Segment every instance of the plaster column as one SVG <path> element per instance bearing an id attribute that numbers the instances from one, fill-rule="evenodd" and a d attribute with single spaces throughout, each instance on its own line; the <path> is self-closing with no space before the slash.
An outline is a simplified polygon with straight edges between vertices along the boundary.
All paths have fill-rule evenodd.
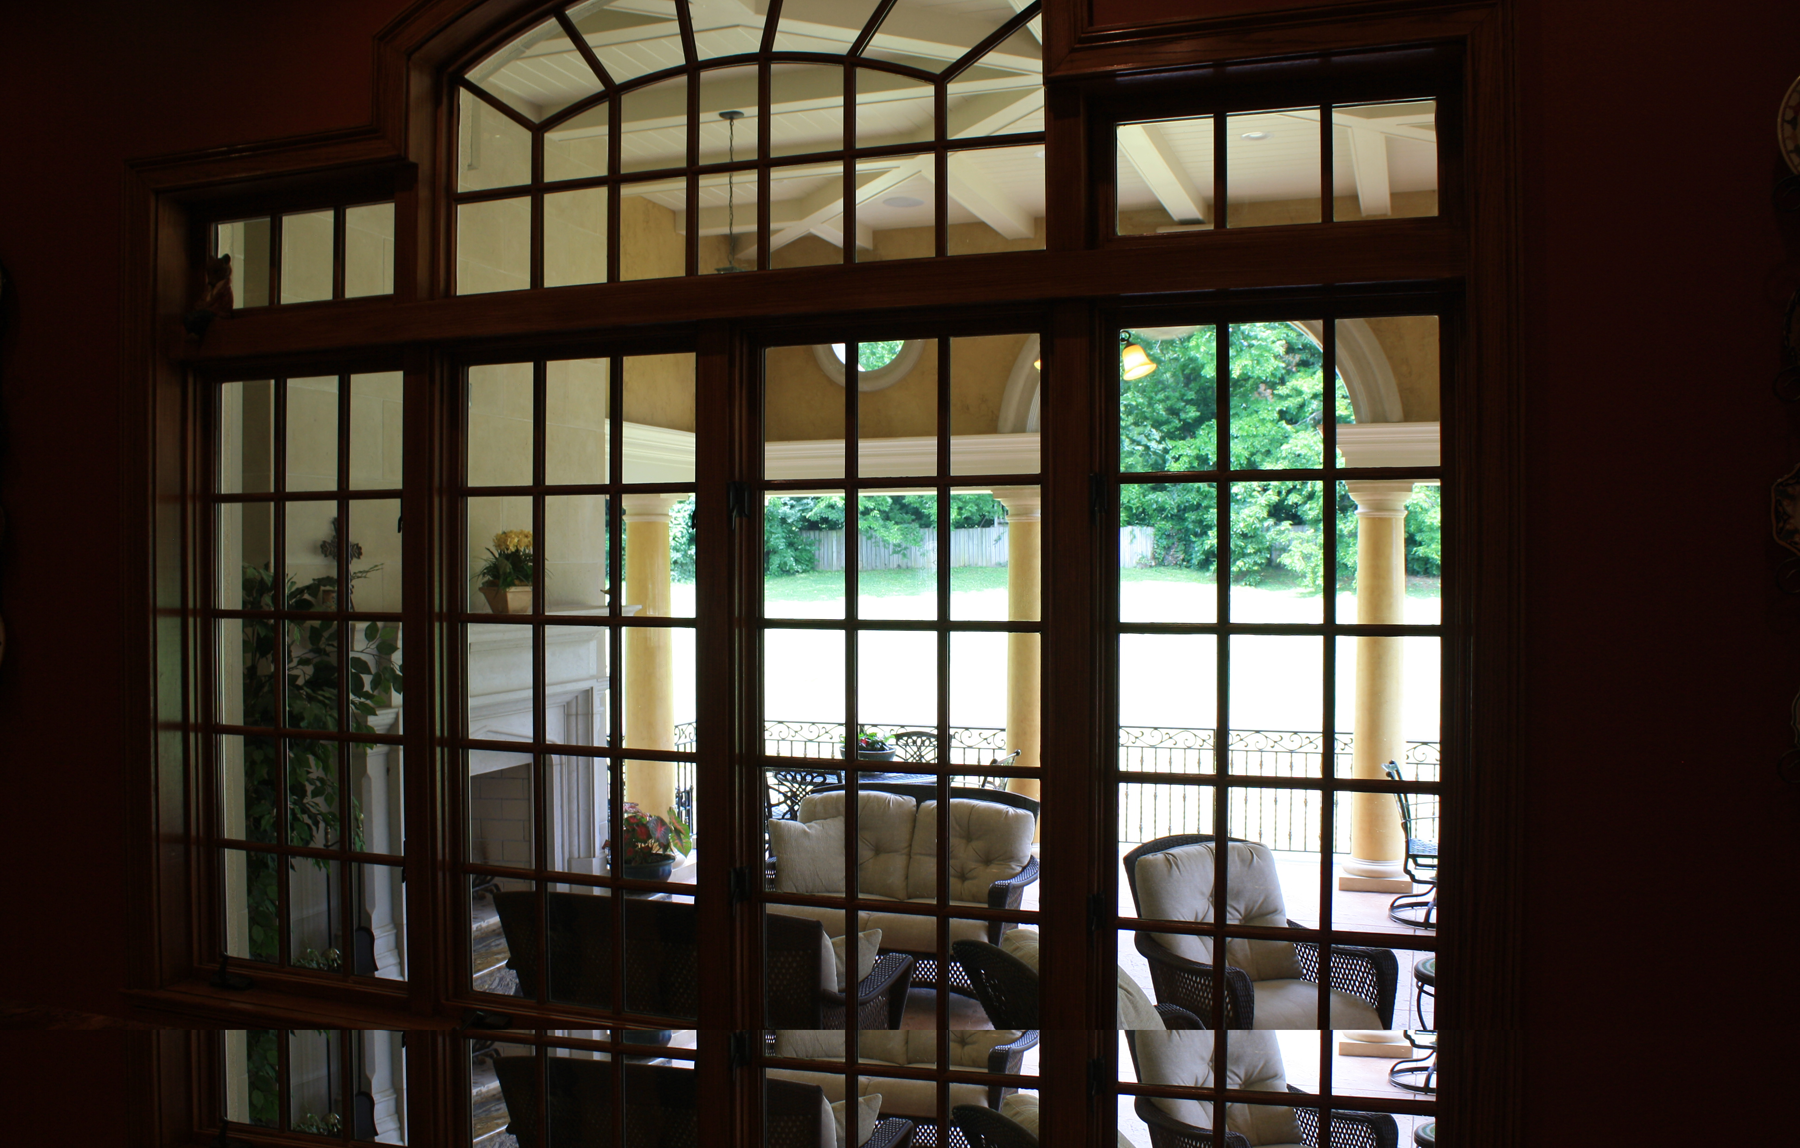
<path id="1" fill-rule="evenodd" d="M 1409 480 L 1348 481 L 1347 490 L 1358 506 L 1357 620 L 1359 624 L 1403 624 L 1405 592 L 1404 539 L 1405 506 L 1415 485 Z M 1402 722 L 1404 689 L 1402 637 L 1358 637 L 1354 702 L 1353 776 L 1358 779 L 1385 780 L 1384 764 L 1405 755 Z M 1340 888 L 1359 891 L 1410 892 L 1412 887 L 1403 870 L 1405 842 L 1396 801 L 1391 794 L 1357 793 L 1351 796 L 1351 858 L 1343 864 Z"/>
<path id="2" fill-rule="evenodd" d="M 1008 618 L 1012 621 L 1041 621 L 1041 490 L 1034 487 L 996 488 L 992 493 L 1008 510 Z M 1017 767 L 1037 767 L 1040 763 L 1041 731 L 1041 635 L 1016 633 L 1008 635 L 1006 752 L 1018 751 Z M 1014 779 L 1008 781 L 1008 789 L 1035 798 L 1041 796 L 1037 779 Z"/>
<path id="3" fill-rule="evenodd" d="M 668 629 L 627 627 L 624 634 L 624 738 L 627 747 L 673 751 L 674 726 L 673 633 Z M 685 496 L 664 494 L 623 495 L 626 559 L 625 600 L 641 607 L 636 617 L 666 617 L 670 615 L 671 591 L 669 514 Z M 631 761 L 626 763 L 625 793 L 646 812 L 664 816 L 675 804 L 675 765 L 669 762 Z"/>

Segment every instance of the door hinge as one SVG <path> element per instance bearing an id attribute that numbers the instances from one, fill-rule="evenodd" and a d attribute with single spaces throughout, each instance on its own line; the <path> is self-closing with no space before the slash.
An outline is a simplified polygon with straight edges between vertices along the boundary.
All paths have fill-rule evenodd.
<path id="1" fill-rule="evenodd" d="M 750 487 L 746 482 L 735 481 L 728 483 L 728 507 L 730 519 L 734 525 L 738 520 L 749 517 L 751 510 Z"/>
<path id="2" fill-rule="evenodd" d="M 728 903 L 733 906 L 747 902 L 751 897 L 754 869 L 749 866 L 740 866 L 729 869 L 728 886 Z"/>
<path id="3" fill-rule="evenodd" d="M 1102 931 L 1104 922 L 1104 908 L 1102 895 L 1095 893 L 1090 893 L 1088 900 L 1088 926 L 1090 933 L 1098 933 Z"/>
<path id="4" fill-rule="evenodd" d="M 1090 512 L 1097 519 L 1102 518 L 1105 508 L 1105 483 L 1102 475 L 1093 472 L 1090 476 Z"/>
<path id="5" fill-rule="evenodd" d="M 1090 1096 L 1101 1096 L 1105 1088 L 1104 1067 L 1102 1060 L 1096 1058 L 1089 1061 L 1088 1071 Z"/>

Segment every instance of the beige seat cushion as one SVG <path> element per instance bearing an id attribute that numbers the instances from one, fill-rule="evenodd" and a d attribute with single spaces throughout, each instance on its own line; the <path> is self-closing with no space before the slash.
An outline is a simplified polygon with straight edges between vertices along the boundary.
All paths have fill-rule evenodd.
<path id="1" fill-rule="evenodd" d="M 883 936 L 881 929 L 871 929 L 857 933 L 858 939 L 855 984 L 859 985 L 871 972 L 878 958 Z M 830 970 L 833 979 L 830 987 L 841 993 L 847 992 L 846 979 L 848 935 L 828 940 L 832 950 Z"/>
<path id="2" fill-rule="evenodd" d="M 1140 1077 L 1144 1083 L 1194 1087 L 1211 1087 L 1214 1075 L 1215 1033 L 1206 1029 L 1139 1033 L 1135 1039 Z M 1232 1030 L 1227 1033 L 1226 1088 L 1287 1094 L 1284 1068 L 1275 1033 L 1258 1030 Z M 1278 1106 L 1230 1104 L 1226 1113 L 1226 1129 L 1243 1134 L 1255 1148 L 1298 1143 L 1301 1138 L 1292 1108 Z M 1201 1128 L 1213 1128 L 1211 1102 L 1158 1097 L 1153 1102 L 1177 1120 Z"/>
<path id="3" fill-rule="evenodd" d="M 1253 982 L 1254 1000 L 1254 1024 L 1256 1029 L 1363 1029 L 1378 1030 L 1382 1027 L 1375 1007 L 1352 995 L 1336 990 L 1330 992 L 1330 1024 L 1322 1027 L 1317 1020 L 1318 986 L 1315 982 L 1297 979 L 1261 980 Z"/>
<path id="4" fill-rule="evenodd" d="M 1162 1030 L 1166 1026 L 1146 993 L 1122 966 L 1117 972 L 1117 1028 L 1124 1030 Z"/>
<path id="5" fill-rule="evenodd" d="M 1135 875 L 1142 917 L 1201 923 L 1214 920 L 1213 888 L 1214 844 L 1208 842 L 1165 850 L 1138 858 Z M 1225 922 L 1283 928 L 1288 922 L 1274 854 L 1259 843 L 1230 841 L 1227 856 Z M 1235 938 L 1227 940 L 1226 962 L 1245 971 L 1253 981 L 1295 978 L 1301 974 L 1292 942 Z M 1179 956 L 1205 964 L 1211 961 L 1211 938 L 1176 934 L 1155 934 L 1155 940 Z"/>
<path id="6" fill-rule="evenodd" d="M 857 1102 L 855 1140 L 849 1139 L 847 1126 L 849 1105 L 847 1101 L 834 1102 L 829 1106 L 832 1117 L 832 1124 L 837 1148 L 858 1148 L 871 1138 L 878 1123 L 883 1097 L 878 1093 L 864 1093 Z"/>
<path id="7" fill-rule="evenodd" d="M 923 915 L 862 911 L 858 921 L 865 929 L 878 929 L 883 933 L 883 950 L 913 953 L 934 953 L 936 949 L 935 918 Z M 828 937 L 841 937 L 845 931 L 842 910 L 818 906 L 781 905 L 771 907 L 771 911 L 818 920 L 824 924 Z M 988 940 L 988 922 L 954 918 L 950 924 L 950 940 Z"/>
<path id="8" fill-rule="evenodd" d="M 916 1120 L 934 1120 L 936 1109 L 936 1084 L 929 1081 L 861 1075 L 858 1079 L 858 1096 L 880 1095 L 882 1114 Z M 845 1100 L 845 1077 L 840 1074 L 781 1068 L 768 1068 L 767 1075 L 772 1078 L 819 1085 L 828 1100 L 835 1103 Z M 988 1097 L 987 1087 L 978 1084 L 961 1083 L 950 1085 L 951 1106 L 966 1104 L 986 1106 Z M 873 1064 L 864 1064 L 859 1071 L 866 1072 L 873 1070 Z"/>
<path id="9" fill-rule="evenodd" d="M 1027 926 L 1021 926 L 1003 933 L 999 947 L 1034 971 L 1039 971 L 1039 956 L 1040 936 L 1038 928 Z"/>
<path id="10" fill-rule="evenodd" d="M 1036 819 L 1027 811 L 994 802 L 955 798 L 950 801 L 947 858 L 949 898 L 953 901 L 986 905 L 991 884 L 1016 876 L 1028 863 Z M 911 844 L 912 863 L 908 872 L 906 898 L 917 900 L 934 900 L 937 892 L 937 802 L 933 800 L 918 803 Z"/>
<path id="11" fill-rule="evenodd" d="M 845 795 L 841 792 L 811 794 L 800 803 L 798 821 L 773 820 L 768 823 L 772 849 L 777 859 L 776 888 L 780 892 L 844 894 L 843 882 L 845 818 Z M 903 795 L 873 791 L 858 793 L 857 855 L 859 894 L 903 901 L 906 897 L 916 802 Z"/>
<path id="12" fill-rule="evenodd" d="M 1000 1110 L 1001 1114 L 1012 1120 L 1035 1138 L 1039 1135 L 1039 1112 L 1038 1095 L 1029 1093 L 1016 1093 L 1004 1100 Z M 1117 1145 L 1121 1148 L 1137 1148 L 1122 1130 L 1117 1135 Z"/>

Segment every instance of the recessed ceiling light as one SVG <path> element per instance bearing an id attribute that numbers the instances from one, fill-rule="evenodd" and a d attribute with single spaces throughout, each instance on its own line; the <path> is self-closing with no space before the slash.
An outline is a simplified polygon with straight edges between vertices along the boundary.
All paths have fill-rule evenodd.
<path id="1" fill-rule="evenodd" d="M 1265 131 L 1250 131 L 1242 133 L 1240 138 L 1247 140 L 1263 140 L 1269 138 L 1269 133 Z"/>
<path id="2" fill-rule="evenodd" d="M 920 206 L 925 202 L 921 199 L 910 196 L 901 195 L 887 198 L 882 201 L 884 205 L 896 208 L 908 208 Z"/>

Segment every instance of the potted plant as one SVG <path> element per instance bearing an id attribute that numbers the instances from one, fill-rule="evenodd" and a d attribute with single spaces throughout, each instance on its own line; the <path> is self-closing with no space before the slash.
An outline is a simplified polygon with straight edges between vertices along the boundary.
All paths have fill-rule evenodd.
<path id="1" fill-rule="evenodd" d="M 525 614 L 531 611 L 533 578 L 534 538 L 530 530 L 510 530 L 497 533 L 487 553 L 487 559 L 478 572 L 479 587 L 493 614 Z"/>
<path id="2" fill-rule="evenodd" d="M 628 879 L 659 881 L 667 880 L 680 856 L 689 853 L 693 846 L 691 825 L 674 809 L 667 810 L 666 817 L 644 812 L 635 802 L 626 802 L 622 817 L 621 874 Z"/>
<path id="3" fill-rule="evenodd" d="M 859 759 L 893 762 L 899 753 L 874 731 L 864 727 L 859 732 L 856 742 L 855 757 Z M 850 756 L 847 741 L 840 739 L 840 752 L 846 757 Z"/>

